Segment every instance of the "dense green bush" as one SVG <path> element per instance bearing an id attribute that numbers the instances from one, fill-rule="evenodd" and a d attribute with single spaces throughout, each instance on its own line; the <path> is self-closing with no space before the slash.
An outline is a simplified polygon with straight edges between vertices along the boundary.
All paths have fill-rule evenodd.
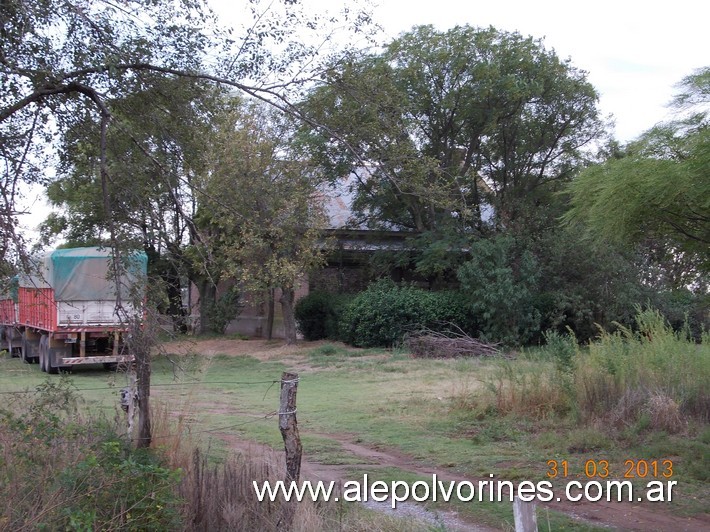
<path id="1" fill-rule="evenodd" d="M 296 303 L 294 311 L 298 329 L 305 339 L 312 341 L 326 338 L 334 340 L 339 339 L 339 319 L 348 302 L 353 298 L 346 294 L 335 294 L 322 291 L 315 291 L 302 298 Z"/>
<path id="2" fill-rule="evenodd" d="M 409 286 L 398 286 L 389 280 L 380 280 L 370 285 L 367 290 L 358 294 L 346 308 L 341 318 L 340 329 L 343 341 L 359 347 L 390 346 L 399 344 L 407 333 L 422 327 L 438 330 L 450 329 L 451 323 L 464 330 L 470 331 L 473 324 L 464 299 L 457 292 L 432 292 Z"/>
<path id="3" fill-rule="evenodd" d="M 686 289 L 657 292 L 649 302 L 652 307 L 658 309 L 675 331 L 686 333 L 691 338 L 696 341 L 700 341 L 703 333 L 710 330 L 710 295 L 704 294 L 696 294 Z"/>
<path id="4" fill-rule="evenodd" d="M 237 286 L 232 286 L 221 295 L 211 306 L 208 311 L 209 315 L 209 319 L 210 329 L 217 334 L 224 334 L 229 323 L 237 317 L 243 308 L 242 298 Z"/>
<path id="5" fill-rule="evenodd" d="M 468 296 L 471 310 L 480 321 L 482 337 L 487 341 L 500 342 L 510 345 L 524 344 L 540 331 L 541 315 L 534 302 L 540 271 L 537 261 L 530 251 L 520 248 L 512 237 L 497 237 L 492 239 L 476 241 L 471 247 L 471 259 L 459 267 L 457 274 L 461 285 L 461 290 Z"/>

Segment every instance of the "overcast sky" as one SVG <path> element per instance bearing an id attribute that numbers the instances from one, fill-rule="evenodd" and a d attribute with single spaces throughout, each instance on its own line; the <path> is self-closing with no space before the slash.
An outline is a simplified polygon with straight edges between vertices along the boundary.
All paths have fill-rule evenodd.
<path id="1" fill-rule="evenodd" d="M 514 31 L 544 39 L 546 47 L 555 49 L 560 58 L 571 58 L 574 65 L 587 71 L 591 82 L 601 94 L 600 106 L 604 114 L 613 115 L 616 123 L 616 138 L 623 142 L 631 140 L 656 123 L 668 117 L 667 103 L 674 92 L 674 85 L 693 70 L 710 64 L 708 22 L 710 14 L 710 3 L 699 0 L 675 0 L 671 2 L 658 2 L 630 0 L 598 0 L 591 2 L 544 0 L 380 0 L 374 10 L 374 18 L 384 29 L 387 36 L 394 37 L 415 25 L 432 24 L 441 30 L 464 24 Z M 244 4 L 238 0 L 209 0 L 226 23 L 235 24 L 244 17 Z M 335 0 L 301 0 L 312 11 L 335 10 L 339 2 Z"/>
<path id="2" fill-rule="evenodd" d="M 546 47 L 555 49 L 560 58 L 570 58 L 575 66 L 589 72 L 589 79 L 601 94 L 600 106 L 604 115 L 613 115 L 616 124 L 615 137 L 622 142 L 631 140 L 658 122 L 668 118 L 667 104 L 674 92 L 674 85 L 693 70 L 710 64 L 710 51 L 707 23 L 710 17 L 710 3 L 699 0 L 676 0 L 662 4 L 635 0 L 598 0 L 590 2 L 547 0 L 380 0 L 374 9 L 374 20 L 384 28 L 383 40 L 388 40 L 416 25 L 432 24 L 441 30 L 464 24 L 485 27 L 490 26 L 543 39 Z M 208 0 L 225 23 L 237 27 L 248 18 L 244 0 Z M 40 189 L 35 193 L 28 193 L 29 211 L 33 213 L 23 224 L 33 225 L 37 220 L 37 212 L 46 210 Z M 310 12 L 336 11 L 343 0 L 301 0 Z"/>

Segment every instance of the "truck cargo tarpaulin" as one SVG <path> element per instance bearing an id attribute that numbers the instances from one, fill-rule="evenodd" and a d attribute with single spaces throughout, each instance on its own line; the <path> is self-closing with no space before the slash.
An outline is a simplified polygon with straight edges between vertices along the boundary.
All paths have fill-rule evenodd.
<path id="1" fill-rule="evenodd" d="M 116 262 L 119 271 L 117 287 L 112 249 L 88 248 L 61 249 L 51 252 L 35 263 L 35 271 L 19 276 L 19 285 L 10 283 L 0 295 L 0 336 L 6 339 L 9 351 L 20 356 L 26 363 L 37 362 L 43 372 L 54 373 L 86 364 L 102 364 L 109 369 L 132 363 L 134 358 L 125 341 L 124 335 L 130 331 L 126 317 L 135 316 L 140 319 L 147 277 L 147 256 L 141 252 L 124 252 Z"/>
<path id="2" fill-rule="evenodd" d="M 44 257 L 43 263 L 45 280 L 54 290 L 55 301 L 116 301 L 117 292 L 114 276 L 110 273 L 113 267 L 111 249 L 88 248 L 57 249 Z M 132 297 L 131 290 L 135 287 L 143 287 L 147 268 L 147 256 L 143 253 L 133 253 L 122 255 L 120 262 L 121 275 L 120 280 L 120 296 L 124 301 Z"/>

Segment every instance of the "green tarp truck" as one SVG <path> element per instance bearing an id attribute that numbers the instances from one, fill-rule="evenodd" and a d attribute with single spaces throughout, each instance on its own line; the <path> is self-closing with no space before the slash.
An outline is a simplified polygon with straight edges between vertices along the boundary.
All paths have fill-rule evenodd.
<path id="1" fill-rule="evenodd" d="M 52 373 L 78 365 L 102 363 L 107 366 L 132 362 L 132 355 L 123 349 L 123 336 L 129 329 L 129 324 L 140 322 L 147 267 L 147 257 L 143 252 L 123 253 L 115 261 L 111 250 L 98 248 L 57 249 L 41 258 L 31 275 L 19 275 L 8 283 L 7 288 L 0 296 L 0 334 L 5 347 L 28 363 L 38 362 L 42 371 Z"/>

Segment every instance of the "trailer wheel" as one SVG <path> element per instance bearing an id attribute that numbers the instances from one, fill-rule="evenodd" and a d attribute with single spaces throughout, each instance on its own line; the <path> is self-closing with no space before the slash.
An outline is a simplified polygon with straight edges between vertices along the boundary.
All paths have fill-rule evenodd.
<path id="1" fill-rule="evenodd" d="M 39 349 L 38 343 L 32 341 L 32 339 L 28 338 L 28 331 L 25 330 L 22 335 L 21 344 L 21 357 L 24 362 L 29 364 L 32 363 L 36 363 L 39 361 L 39 357 L 37 355 L 38 347 Z"/>
<path id="2" fill-rule="evenodd" d="M 17 338 L 18 331 L 14 327 L 9 331 L 11 331 L 9 341 L 8 341 L 10 353 L 13 358 L 20 357 L 21 355 L 21 347 L 16 345 L 15 342 Z"/>
<path id="3" fill-rule="evenodd" d="M 47 338 L 45 345 L 45 364 L 47 373 L 51 374 L 55 374 L 59 373 L 59 367 L 55 363 L 55 359 L 56 351 L 49 346 L 49 339 Z"/>
<path id="4" fill-rule="evenodd" d="M 7 345 L 6 349 L 9 355 L 14 358 L 20 356 L 20 347 L 15 344 L 15 341 L 17 337 L 17 333 L 16 329 L 12 326 L 6 326 L 2 332 L 2 343 Z"/>

